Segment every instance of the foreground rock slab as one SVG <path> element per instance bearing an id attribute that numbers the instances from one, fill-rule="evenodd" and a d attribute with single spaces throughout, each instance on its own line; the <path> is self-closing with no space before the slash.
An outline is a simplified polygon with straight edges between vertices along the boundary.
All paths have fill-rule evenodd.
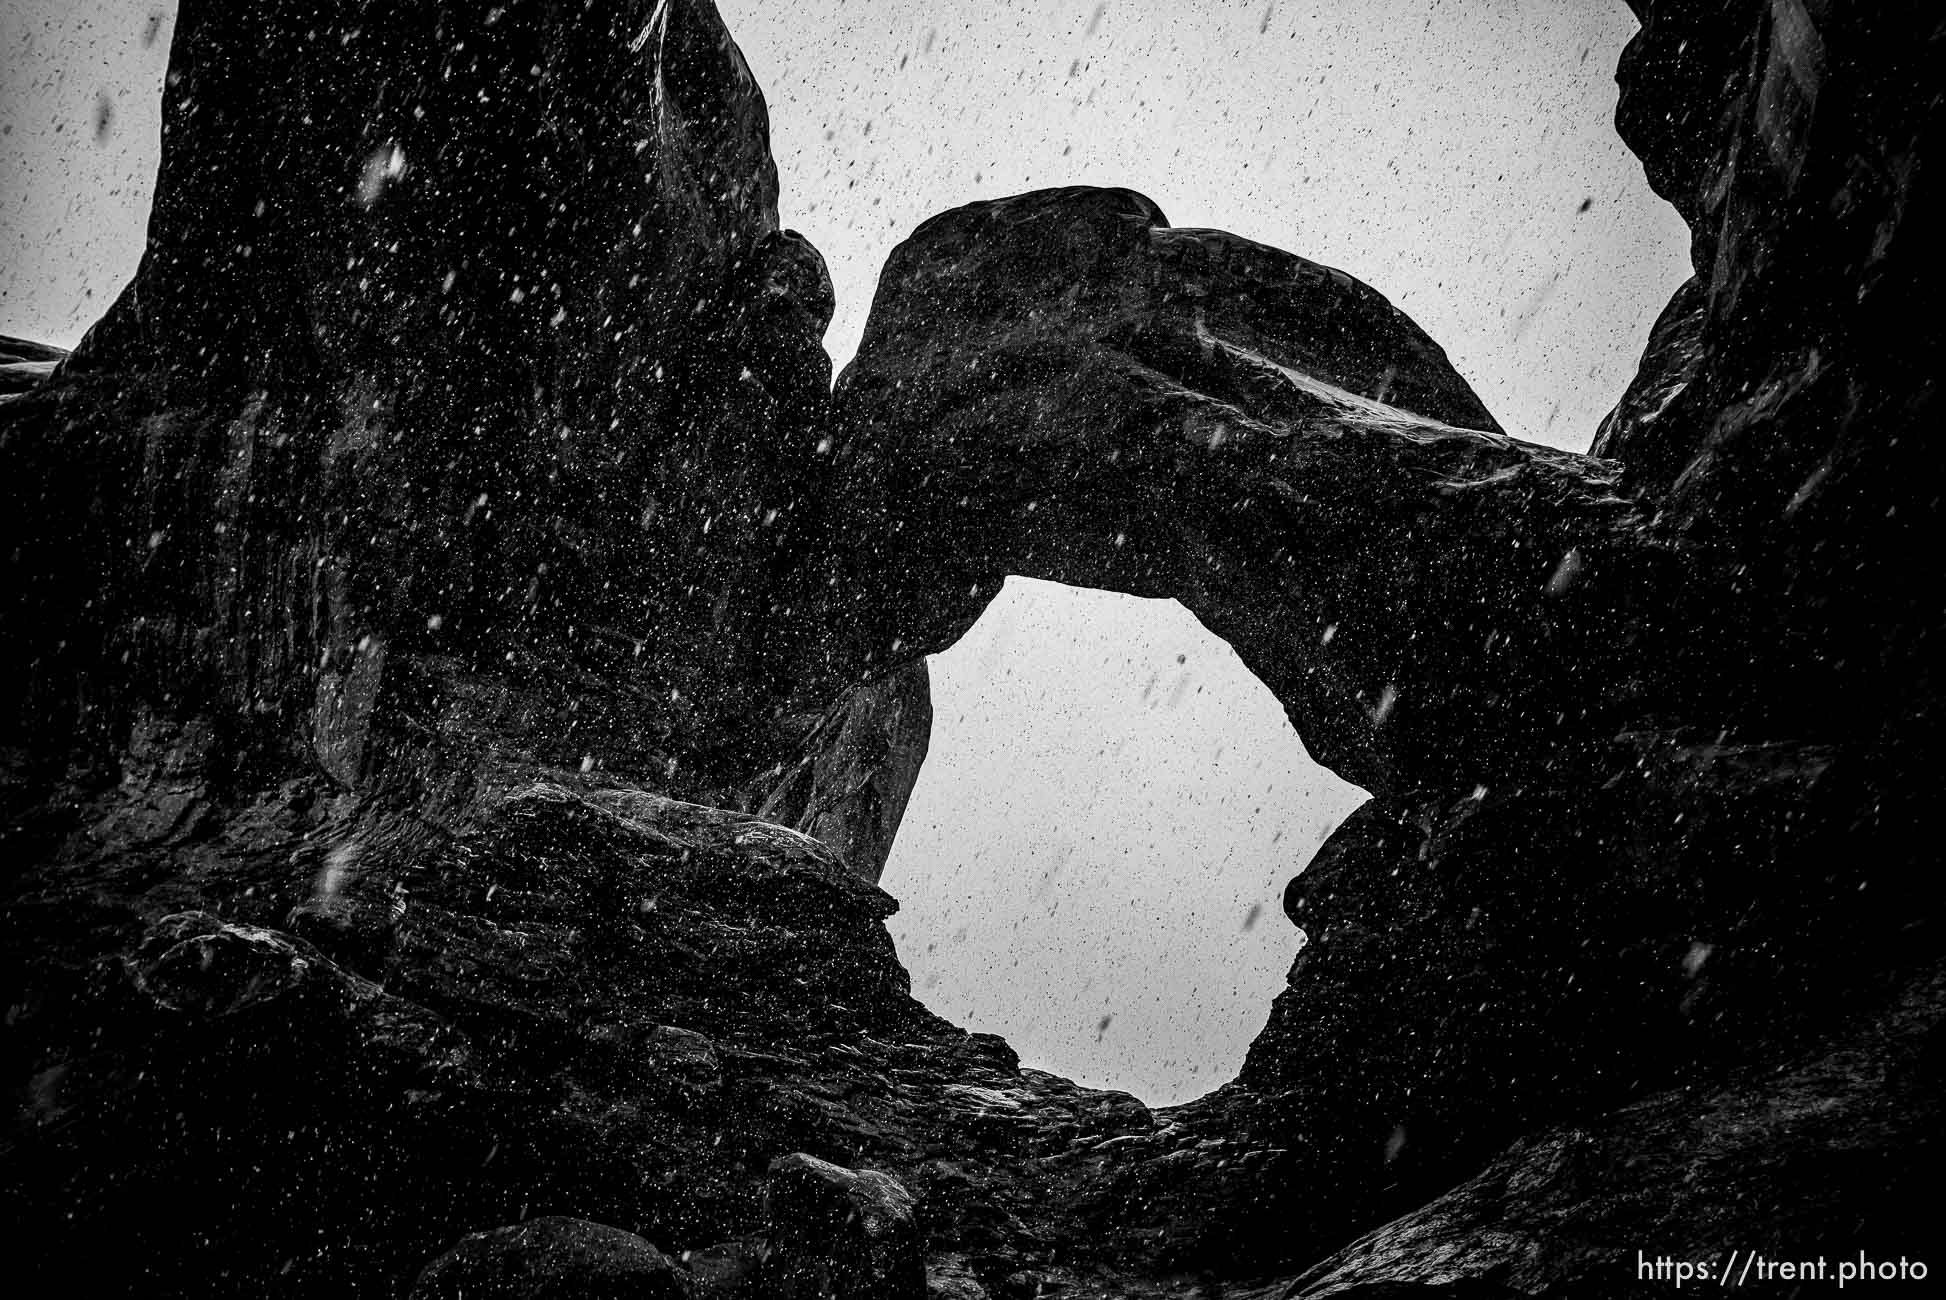
<path id="1" fill-rule="evenodd" d="M 923 1241 L 912 1194 L 893 1177 L 875 1170 L 852 1171 L 798 1152 L 773 1161 L 765 1203 L 773 1221 L 774 1251 L 768 1264 L 780 1290 L 786 1294 L 835 1297 L 839 1300 L 921 1300 L 926 1295 Z"/>
<path id="2" fill-rule="evenodd" d="M 687 1274 L 643 1239 L 614 1228 L 560 1216 L 549 1216 L 468 1236 L 421 1272 L 408 1300 L 680 1300 L 692 1294 Z"/>
<path id="3" fill-rule="evenodd" d="M 1477 1293 L 1514 1297 L 1569 1294 L 1590 1297 L 1676 1296 L 1733 1280 L 1741 1293 L 1778 1296 L 1836 1293 L 1844 1267 L 1855 1285 L 1873 1285 L 1880 1262 L 1905 1260 L 1903 1281 L 1923 1286 L 1930 1267 L 1925 1187 L 1941 1124 L 1942 1034 L 1946 1032 L 1946 980 L 1932 971 L 1856 1035 L 1789 1069 L 1740 1078 L 1723 1086 L 1654 1095 L 1585 1125 L 1552 1130 L 1521 1140 L 1460 1187 L 1344 1248 L 1290 1285 L 1288 1300 L 1368 1300 Z M 1761 1223 L 1733 1211 L 1748 1202 L 1775 1207 Z"/>

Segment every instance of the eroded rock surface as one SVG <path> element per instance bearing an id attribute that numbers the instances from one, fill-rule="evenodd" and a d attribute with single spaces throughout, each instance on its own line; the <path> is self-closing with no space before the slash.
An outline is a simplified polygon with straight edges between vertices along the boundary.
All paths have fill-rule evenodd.
<path id="1" fill-rule="evenodd" d="M 1136 1101 L 1021 1069 L 1003 1043 L 948 1026 L 915 1002 L 881 921 L 895 903 L 809 837 L 756 819 L 625 789 L 542 784 L 502 789 L 415 865 L 382 936 L 331 954 L 281 927 L 286 901 L 354 863 L 359 846 L 319 835 L 301 790 L 229 816 L 213 837 L 176 833 L 140 856 L 118 849 L 12 883 L 6 920 L 10 1063 L 24 1087 L 7 1143 L 5 1206 L 38 1245 L 15 1263 L 23 1283 L 84 1282 L 104 1294 L 393 1294 L 461 1237 L 552 1214 L 635 1234 L 683 1265 L 693 1283 L 758 1285 L 781 1268 L 843 1282 L 867 1255 L 897 1295 L 912 1293 L 921 1202 L 927 1241 L 996 1281 L 1055 1258 L 1071 1240 L 1060 1184 L 1019 1179 L 1017 1168 L 1155 1125 Z M 851 1247 L 772 1167 L 784 1155 L 870 1191 L 884 1211 Z M 112 1222 L 122 1247 L 102 1253 L 89 1245 Z M 179 910 L 192 896 L 223 912 Z"/>
<path id="2" fill-rule="evenodd" d="M 107 762 L 146 714 L 207 723 L 201 762 L 251 781 L 317 763 L 348 788 L 390 784 L 412 799 L 460 798 L 482 766 L 509 759 L 594 766 L 691 792 L 742 777 L 742 725 L 778 689 L 763 667 L 769 580 L 815 472 L 830 367 L 817 340 L 831 313 L 830 283 L 815 249 L 778 227 L 766 105 L 708 0 L 573 7 L 401 5 L 355 17 L 299 0 L 261 6 L 185 0 L 178 23 L 164 107 L 165 143 L 147 249 L 134 281 L 49 383 L 9 404 L 5 449 L 13 601 L 4 636 L 10 727 L 74 730 Z"/>
<path id="3" fill-rule="evenodd" d="M 0 395 L 26 391 L 48 379 L 67 354 L 63 349 L 6 336 L 0 336 Z"/>
<path id="4" fill-rule="evenodd" d="M 146 1296 L 394 1296 L 447 1285 L 588 1286 L 612 1264 L 674 1294 L 915 1296 L 1636 1294 L 1625 1233 L 1652 1252 L 1900 1250 L 1938 1139 L 1938 889 L 1927 842 L 1937 767 L 1939 577 L 1909 564 L 1938 550 L 1934 291 L 1941 21 L 1924 6 L 1653 2 L 1623 64 L 1619 127 L 1695 232 L 1696 266 L 1589 458 L 1509 439 L 1423 331 L 1343 273 L 1216 231 L 1178 230 L 1133 192 L 1072 188 L 971 205 L 926 222 L 889 263 L 857 362 L 828 394 L 831 288 L 815 248 L 777 226 L 764 100 L 707 0 L 362 10 L 185 0 L 176 36 L 151 246 L 135 282 L 71 358 L 5 343 L 0 448 L 4 1067 L 16 1100 L 0 1183 L 25 1285 Z M 1316 755 L 1374 793 L 1291 885 L 1286 908 L 1308 941 L 1237 1081 L 1167 1112 L 1022 1067 L 1002 1041 L 947 1026 L 910 998 L 873 882 L 926 749 L 924 654 L 951 644 L 1011 572 L 1182 600 L 1274 690 Z"/>
<path id="5" fill-rule="evenodd" d="M 1626 481 L 1656 502 L 1662 535 L 1709 547 L 1723 573 L 1711 615 L 1684 630 L 1685 676 L 1698 687 L 1682 705 L 1696 725 L 1785 734 L 1859 737 L 1899 714 L 1934 732 L 1941 580 L 1912 559 L 1941 549 L 1938 353 L 1941 329 L 1929 297 L 1942 276 L 1938 242 L 1928 237 L 1946 198 L 1926 160 L 1940 135 L 1939 18 L 1926 4 L 1891 3 L 1856 12 L 1798 0 L 1776 4 L 1662 0 L 1637 6 L 1645 23 L 1622 57 L 1616 125 L 1656 187 L 1689 221 L 1697 280 L 1658 331 L 1632 393 L 1657 392 L 1655 418 L 1612 422 L 1597 450 L 1622 464 Z"/>
<path id="6" fill-rule="evenodd" d="M 1367 1300 L 1476 1294 L 1608 1297 L 1676 1296 L 1714 1283 L 1761 1295 L 1835 1294 L 1840 1263 L 1924 1260 L 1925 1193 L 1940 1134 L 1941 1029 L 1946 997 L 1937 973 L 1922 974 L 1896 1003 L 1826 1051 L 1783 1072 L 1747 1072 L 1717 1087 L 1656 1094 L 1592 1122 L 1524 1138 L 1461 1186 L 1338 1252 L 1292 1284 L 1285 1294 L 1295 1300 Z M 1706 1270 L 1681 1278 L 1656 1263 L 1666 1259 Z M 1754 1202 L 1774 1208 L 1761 1220 L 1740 1211 Z"/>
<path id="7" fill-rule="evenodd" d="M 923 1243 L 912 1194 L 895 1178 L 876 1170 L 849 1170 L 801 1153 L 791 1153 L 772 1164 L 765 1206 L 772 1219 L 774 1246 L 767 1263 L 780 1291 L 791 1295 L 828 1296 L 846 1300 L 920 1300 L 926 1294 Z"/>
<path id="8" fill-rule="evenodd" d="M 929 672 L 921 657 L 882 677 L 870 677 L 826 707 L 797 738 L 803 757 L 758 776 L 752 786 L 763 796 L 757 808 L 762 816 L 799 828 L 832 846 L 858 871 L 876 881 L 885 864 L 929 746 L 932 718 Z"/>
<path id="9" fill-rule="evenodd" d="M 841 442 L 829 543 L 853 601 L 829 653 L 875 664 L 945 648 L 969 626 L 1009 573 L 1181 600 L 1277 694 L 1318 760 L 1368 789 L 1397 795 L 1470 784 L 1546 756 L 1565 712 L 1580 727 L 1620 686 L 1601 668 L 1613 639 L 1596 633 L 1626 599 L 1604 571 L 1641 548 L 1642 509 L 1617 493 L 1611 465 L 1506 438 L 1433 342 L 1374 291 L 1342 273 L 1222 232 L 1169 229 L 1151 202 L 1126 190 L 1064 189 L 975 204 L 927 221 L 889 260 L 860 351 L 835 390 Z"/>
<path id="10" fill-rule="evenodd" d="M 559 1216 L 547 1216 L 499 1229 L 469 1235 L 421 1272 L 409 1300 L 679 1300 L 691 1294 L 687 1273 L 639 1237 L 604 1225 Z"/>

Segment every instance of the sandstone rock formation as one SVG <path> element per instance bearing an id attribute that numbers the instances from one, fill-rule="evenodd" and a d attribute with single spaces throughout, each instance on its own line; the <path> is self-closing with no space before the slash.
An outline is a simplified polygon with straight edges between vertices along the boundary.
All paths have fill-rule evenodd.
<path id="1" fill-rule="evenodd" d="M 469 1235 L 422 1271 L 410 1295 L 418 1300 L 651 1300 L 677 1300 L 690 1294 L 686 1272 L 638 1236 L 602 1225 L 558 1216 L 548 1216 L 488 1232 Z"/>
<path id="2" fill-rule="evenodd" d="M 0 335 L 0 395 L 33 389 L 46 380 L 66 354 L 62 349 Z"/>
<path id="3" fill-rule="evenodd" d="M 4 777 L 6 1070 L 17 1099 L 0 1187 L 24 1284 L 115 1294 L 393 1296 L 457 1286 L 591 1287 L 617 1269 L 675 1294 L 932 1296 L 1652 1294 L 1635 1254 L 1904 1249 L 1938 1138 L 1938 890 L 1923 843 L 1937 763 L 1939 586 L 1936 421 L 1932 146 L 1945 24 L 1923 7 L 1654 1 L 1623 63 L 1618 126 L 1695 231 L 1695 266 L 1589 457 L 1510 439 L 1419 328 L 1343 273 L 1220 232 L 1176 229 L 1140 194 L 1075 188 L 973 204 L 925 222 L 889 262 L 859 356 L 832 392 L 819 337 L 833 300 L 817 251 L 777 223 L 764 100 L 708 0 L 376 9 L 185 0 L 175 42 L 151 247 L 133 284 L 70 358 L 7 344 L 0 424 Z M 910 998 L 874 880 L 926 751 L 925 654 L 952 643 L 1011 572 L 1182 600 L 1274 690 L 1315 755 L 1374 794 L 1291 884 L 1286 909 L 1309 939 L 1238 1080 L 1166 1112 L 1022 1067 L 1003 1042 L 947 1026 Z"/>
<path id="4" fill-rule="evenodd" d="M 924 1294 L 925 1278 L 922 1237 L 914 1213 L 914 1196 L 897 1180 L 879 1170 L 850 1170 L 799 1152 L 781 1158 L 772 1165 L 766 1207 L 776 1227 L 771 1255 L 766 1261 L 780 1291 L 791 1294 L 840 1297 L 844 1300 L 879 1300 Z"/>
<path id="5" fill-rule="evenodd" d="M 1676 1276 L 1657 1262 L 1674 1259 L 1705 1270 L 1688 1289 L 1737 1280 L 1739 1289 L 1776 1294 L 1825 1294 L 1836 1289 L 1840 1264 L 1923 1259 L 1928 1238 L 1922 1168 L 1905 1148 L 1916 1133 L 1939 1133 L 1941 988 L 1937 974 L 1918 980 L 1898 1002 L 1860 1027 L 1832 1052 L 1768 1077 L 1745 1077 L 1728 1086 L 1660 1093 L 1586 1124 L 1550 1130 L 1519 1141 L 1468 1182 L 1341 1250 L 1289 1286 L 1292 1297 L 1347 1300 L 1406 1294 L 1558 1294 L 1619 1298 L 1675 1290 Z M 1737 1209 L 1754 1201 L 1770 1207 L 1770 1220 L 1758 1225 Z M 1642 1242 L 1634 1259 L 1624 1247 Z"/>
<path id="6" fill-rule="evenodd" d="M 196 721 L 171 760 L 248 783 L 319 767 L 341 788 L 396 787 L 407 800 L 463 798 L 484 763 L 509 759 L 630 773 L 688 793 L 741 774 L 738 720 L 763 712 L 767 574 L 777 567 L 814 470 L 830 366 L 817 342 L 832 307 L 822 261 L 803 239 L 778 230 L 766 108 L 746 66 L 708 1 L 595 7 L 404 5 L 352 19 L 297 2 L 251 6 L 187 0 L 177 26 L 150 243 L 134 282 L 61 368 L 61 381 L 9 410 L 10 552 L 22 593 L 6 642 L 10 723 L 82 732 L 108 763 L 131 728 Z"/>
<path id="7" fill-rule="evenodd" d="M 1124 190 L 1055 190 L 971 205 L 928 221 L 890 257 L 857 359 L 839 379 L 833 413 L 841 436 L 828 543 L 852 601 L 829 652 L 871 663 L 945 648 L 972 622 L 1009 573 L 1180 599 L 1276 693 L 1318 759 L 1367 789 L 1392 795 L 1475 785 L 1522 763 L 1543 764 L 1563 711 L 1577 719 L 1606 707 L 1599 639 L 1587 634 L 1616 601 L 1603 577 L 1612 556 L 1642 549 L 1643 511 L 1615 493 L 1611 466 L 1506 438 L 1433 341 L 1375 292 L 1344 274 L 1221 232 L 1170 229 L 1150 201 Z M 1533 659 L 1559 671 L 1540 681 Z"/>

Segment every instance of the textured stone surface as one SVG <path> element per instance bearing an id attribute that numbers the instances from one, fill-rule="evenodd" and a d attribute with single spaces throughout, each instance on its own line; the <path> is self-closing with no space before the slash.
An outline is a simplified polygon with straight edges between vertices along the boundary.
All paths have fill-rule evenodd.
<path id="1" fill-rule="evenodd" d="M 1696 262 L 1590 458 L 1509 440 L 1421 330 L 1342 273 L 1219 232 L 1178 230 L 1128 190 L 1057 190 L 968 206 L 924 224 L 890 262 L 858 360 L 827 398 L 830 286 L 814 248 L 777 226 L 764 104 L 713 9 L 701 0 L 340 11 L 194 0 L 178 25 L 152 244 L 134 284 L 70 359 L 37 369 L 0 402 L 0 861 L 1 1064 L 16 1104 L 0 1146 L 0 1210 L 21 1229 L 10 1275 L 30 1289 L 166 1296 L 397 1296 L 448 1250 L 571 1270 L 577 1241 L 607 1240 L 702 1296 L 863 1293 L 950 1297 L 1633 1294 L 1627 1250 L 1906 1250 L 1938 1140 L 1938 573 L 1936 400 L 1937 181 L 1923 165 L 1940 115 L 1940 20 L 1924 6 L 1653 2 L 1623 64 L 1618 126 L 1694 229 Z M 923 655 L 951 643 L 1011 572 L 1181 599 L 1275 691 L 1314 753 L 1373 792 L 1286 894 L 1307 943 L 1237 1081 L 1166 1112 L 1023 1067 L 1003 1042 L 946 1025 L 910 998 L 875 875 L 926 749 Z"/>
<path id="2" fill-rule="evenodd" d="M 1946 990 L 1936 972 L 1921 975 L 1900 1001 L 1847 1037 L 1785 1072 L 1746 1073 L 1719 1087 L 1656 1094 L 1584 1126 L 1550 1130 L 1519 1141 L 1466 1183 L 1344 1248 L 1290 1285 L 1291 1300 L 1350 1300 L 1467 1295 L 1677 1296 L 1726 1279 L 1754 1295 L 1836 1294 L 1840 1262 L 1925 1259 L 1930 1230 L 1923 1207 L 1940 1138 L 1941 1027 L 1946 1013 Z M 1642 1272 L 1642 1260 L 1676 1259 L 1706 1269 L 1703 1279 Z M 1822 1276 L 1779 1272 L 1773 1265 L 1823 1258 Z M 1759 1219 L 1744 1210 L 1757 1203 L 1773 1209 Z"/>
<path id="3" fill-rule="evenodd" d="M 0 335 L 0 396 L 25 391 L 37 386 L 51 376 L 60 361 L 67 355 L 64 350 L 46 345 Z"/>
<path id="4" fill-rule="evenodd" d="M 1664 417 L 1682 399 L 1689 386 L 1698 380 L 1704 356 L 1701 334 L 1708 306 L 1706 287 L 1700 278 L 1692 278 L 1674 295 L 1654 324 L 1636 376 L 1617 405 L 1603 421 L 1589 450 L 1592 456 L 1639 465 L 1659 456 L 1643 444 L 1656 437 L 1677 436 L 1681 425 Z"/>
<path id="5" fill-rule="evenodd" d="M 85 1279 L 109 1293 L 341 1294 L 414 1272 L 462 1235 L 541 1214 L 564 1214 L 639 1233 L 673 1255 L 771 1229 L 763 1204 L 770 1161 L 789 1152 L 895 1169 L 918 1189 L 933 1182 L 932 1162 L 974 1160 L 938 1225 L 1034 1194 L 1005 1175 L 1024 1143 L 1107 1137 L 1148 1116 L 1125 1098 L 1025 1080 L 1004 1048 L 945 1025 L 913 1001 L 880 920 L 894 904 L 813 840 L 752 818 L 621 789 L 508 788 L 422 858 L 379 922 L 331 955 L 279 927 L 289 901 L 347 887 L 363 842 L 306 821 L 304 791 L 222 818 L 213 837 L 180 832 L 14 880 L 4 945 L 13 1011 L 6 1041 L 26 1102 L 9 1134 L 5 1204 L 41 1244 L 21 1277 Z M 1025 1095 L 1018 1132 L 974 1136 L 982 1107 L 941 1087 L 946 1083 Z M 124 1223 L 126 1250 L 102 1253 L 83 1248 L 106 1223 Z M 184 896 L 200 897 L 226 915 L 179 910 Z"/>
<path id="6" fill-rule="evenodd" d="M 882 871 L 928 748 L 932 718 L 929 677 L 925 659 L 918 659 L 878 679 L 869 679 L 824 710 L 799 742 L 805 755 L 793 766 L 758 778 L 758 789 L 766 792 L 758 810 L 764 817 L 800 828 L 828 844 L 860 872 L 876 882 Z"/>
<path id="7" fill-rule="evenodd" d="M 877 1170 L 849 1170 L 801 1153 L 792 1153 L 772 1163 L 765 1205 L 772 1219 L 774 1249 L 768 1263 L 772 1283 L 783 1295 L 837 1297 L 846 1300 L 919 1300 L 925 1293 L 923 1242 L 912 1194 L 894 1178 Z"/>
<path id="8" fill-rule="evenodd" d="M 822 261 L 803 239 L 778 230 L 766 107 L 708 0 L 584 7 L 403 5 L 354 18 L 298 1 L 249 6 L 190 0 L 179 17 L 164 108 L 164 150 L 147 250 L 134 281 L 49 384 L 10 405 L 1 456 L 10 482 L 5 544 L 19 593 L 4 622 L 10 723 L 78 731 L 105 758 L 144 713 L 208 724 L 203 760 L 253 779 L 318 762 L 348 787 L 387 782 L 417 797 L 459 796 L 488 755 L 601 767 L 687 790 L 741 771 L 739 719 L 763 712 L 765 588 L 813 470 L 829 367 L 817 340 L 832 308 Z"/>
<path id="9" fill-rule="evenodd" d="M 468 1236 L 422 1271 L 410 1294 L 410 1300 L 677 1300 L 690 1294 L 687 1274 L 649 1243 L 630 1233 L 582 1220 L 558 1216 L 548 1216 Z"/>
<path id="10" fill-rule="evenodd" d="M 1680 386 L 1653 421 L 1611 430 L 1602 447 L 1658 506 L 1660 533 L 1708 549 L 1727 580 L 1680 640 L 1690 651 L 1683 675 L 1700 686 L 1683 705 L 1693 723 L 1786 735 L 1858 736 L 1885 725 L 1889 695 L 1932 731 L 1942 600 L 1941 578 L 1911 560 L 1941 550 L 1938 323 L 1929 298 L 1942 277 L 1938 242 L 1921 233 L 1937 225 L 1943 194 L 1925 159 L 1939 140 L 1941 24 L 1933 7 L 1908 1 L 1857 8 L 1794 0 L 1773 3 L 1660 0 L 1639 5 L 1645 24 L 1622 56 L 1617 125 L 1656 188 L 1682 211 L 1692 231 L 1697 286 L 1681 295 L 1700 314 L 1680 329 L 1691 341 L 1669 352 L 1653 341 L 1644 367 L 1653 390 Z"/>
<path id="11" fill-rule="evenodd" d="M 847 635 L 826 648 L 845 662 L 881 663 L 945 648 L 969 626 L 1009 573 L 1180 600 L 1275 692 L 1318 760 L 1371 791 L 1398 794 L 1470 784 L 1523 762 L 1542 762 L 1564 712 L 1580 724 L 1619 687 L 1601 667 L 1613 637 L 1592 635 L 1622 597 L 1599 579 L 1613 556 L 1636 550 L 1643 516 L 1615 492 L 1612 466 L 1505 438 L 1436 345 L 1377 293 L 1342 273 L 1222 232 L 1167 229 L 1153 203 L 1128 191 L 1069 188 L 974 204 L 928 221 L 891 255 L 860 350 L 834 394 L 841 442 L 830 533 Z"/>

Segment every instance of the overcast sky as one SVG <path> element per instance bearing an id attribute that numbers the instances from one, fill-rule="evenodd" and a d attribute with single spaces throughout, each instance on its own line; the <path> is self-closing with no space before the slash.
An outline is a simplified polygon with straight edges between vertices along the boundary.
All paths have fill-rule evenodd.
<path id="1" fill-rule="evenodd" d="M 1381 290 L 1440 342 L 1511 433 L 1580 450 L 1631 375 L 1652 319 L 1686 273 L 1686 232 L 1613 133 L 1613 66 L 1634 25 L 1622 0 L 1343 0 L 1339 3 L 991 0 L 718 0 L 770 103 L 785 223 L 805 232 L 830 261 L 839 302 L 828 344 L 841 365 L 854 349 L 885 254 L 925 216 L 974 199 L 1069 183 L 1125 185 L 1152 196 L 1176 224 L 1220 227 L 1347 270 Z M 1358 795 L 1308 761 L 1270 694 L 1177 605 L 1014 581 L 965 641 L 934 661 L 934 744 L 884 882 L 905 904 L 892 926 L 922 998 L 962 1023 L 1007 1034 L 1028 1061 L 1163 1103 L 1197 1094 L 1232 1074 L 1298 944 L 1278 905 L 1282 887 Z M 155 163 L 159 94 L 175 6 L 150 0 L 7 0 L 0 8 L 0 332 L 70 345 L 121 288 L 140 253 Z"/>

